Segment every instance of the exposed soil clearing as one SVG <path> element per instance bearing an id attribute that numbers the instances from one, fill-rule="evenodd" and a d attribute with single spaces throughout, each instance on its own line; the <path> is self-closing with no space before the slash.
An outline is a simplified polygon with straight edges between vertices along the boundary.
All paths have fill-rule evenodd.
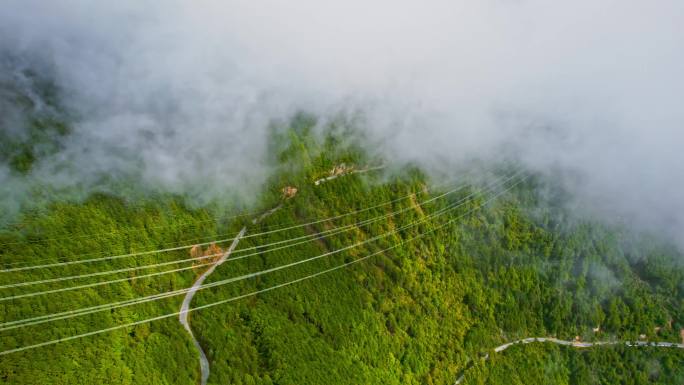
<path id="1" fill-rule="evenodd" d="M 384 165 L 362 169 L 355 170 L 353 166 L 347 167 L 343 165 L 341 166 L 337 166 L 331 170 L 328 177 L 321 178 L 314 181 L 314 185 L 319 185 L 323 183 L 337 178 L 341 176 L 359 173 L 363 173 L 378 170 L 385 168 Z"/>

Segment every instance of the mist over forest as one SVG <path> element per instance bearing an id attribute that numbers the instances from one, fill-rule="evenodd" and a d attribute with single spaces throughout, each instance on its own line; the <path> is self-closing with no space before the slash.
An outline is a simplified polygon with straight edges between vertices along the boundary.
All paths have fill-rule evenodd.
<path id="1" fill-rule="evenodd" d="M 447 384 L 680 384 L 684 382 L 684 108 L 684 2 L 672 0 L 547 2 L 540 0 L 433 1 L 209 1 L 203 2 L 159 1 L 6 0 L 0 8 L 0 382 L 11 384 Z"/>
<path id="2" fill-rule="evenodd" d="M 204 203 L 231 191 L 247 198 L 260 189 L 269 171 L 266 163 L 268 128 L 302 111 L 316 116 L 321 123 L 344 117 L 363 133 L 367 146 L 397 165 L 416 162 L 430 171 L 445 172 L 470 159 L 494 160 L 502 154 L 551 177 L 569 190 L 581 210 L 666 234 L 679 242 L 684 229 L 684 203 L 679 197 L 684 177 L 681 130 L 684 112 L 678 104 L 684 90 L 681 30 L 682 4 L 676 1 L 641 2 L 582 1 L 567 5 L 532 1 L 433 2 L 428 5 L 403 2 L 312 2 L 253 4 L 249 2 L 209 2 L 202 6 L 174 3 L 160 7 L 151 2 L 122 2 L 99 4 L 77 1 L 8 1 L 0 15 L 2 70 L 2 102 L 3 135 L 22 142 L 27 136 L 20 114 L 28 109 L 40 115 L 63 114 L 68 117 L 70 132 L 55 139 L 60 144 L 21 175 L 10 173 L 5 158 L 0 173 L 4 186 L 14 186 L 2 196 L 6 211 L 33 181 L 58 188 L 77 184 L 82 191 L 107 190 L 110 180 L 133 175 L 141 188 L 186 193 Z M 49 84 L 52 93 L 59 94 L 59 107 L 47 104 L 39 84 Z"/>

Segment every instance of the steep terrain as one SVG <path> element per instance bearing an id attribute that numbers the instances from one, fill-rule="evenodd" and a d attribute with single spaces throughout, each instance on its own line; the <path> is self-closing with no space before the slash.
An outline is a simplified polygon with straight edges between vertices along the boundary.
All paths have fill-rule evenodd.
<path id="1" fill-rule="evenodd" d="M 303 116 L 272 137 L 274 171 L 253 214 L 280 207 L 257 224 L 251 215 L 234 218 L 214 205 L 201 210 L 187 207 L 182 196 L 160 197 L 135 205 L 113 196 L 96 195 L 81 203 L 56 202 L 40 213 L 27 213 L 0 233 L 0 265 L 5 269 L 230 239 L 245 226 L 248 234 L 267 234 L 242 239 L 232 256 L 255 254 L 217 265 L 205 284 L 281 266 L 328 253 L 326 257 L 228 284 L 196 291 L 191 308 L 306 278 L 293 284 L 192 313 L 192 330 L 212 366 L 208 384 L 452 384 L 474 358 L 488 353 L 493 347 L 528 336 L 553 336 L 570 341 L 579 335 L 584 341 L 622 339 L 679 342 L 679 330 L 684 327 L 684 270 L 678 250 L 646 237 L 637 241 L 623 230 L 576 220 L 546 195 L 538 194 L 544 181 L 533 175 L 524 180 L 513 166 L 499 165 L 490 181 L 479 184 L 463 176 L 451 181 L 434 181 L 416 168 L 374 170 L 314 184 L 338 164 L 357 165 L 382 164 L 360 148 L 340 145 L 334 137 L 320 138 L 309 131 L 315 122 Z M 15 384 L 198 384 L 200 373 L 194 344 L 175 316 L 103 334 L 0 356 L 0 382 Z M 487 361 L 478 360 L 465 374 L 463 383 L 488 384 L 681 383 L 684 378 L 684 353 L 680 349 L 632 348 L 605 346 L 586 351 L 541 344 L 515 345 Z M 79 279 L 0 289 L 0 323 L 191 287 L 198 276 L 192 269 L 146 278 L 136 276 L 192 264 L 188 263 Z M 175 312 L 182 306 L 183 294 L 160 300 L 27 327 L 0 330 L 2 351 Z M 0 273 L 0 286 L 189 258 L 189 248 L 165 253 Z M 121 278 L 118 283 L 16 299 L 4 299 L 10 296 Z M 261 245 L 295 238 L 311 241 L 275 250 Z M 297 186 L 297 195 L 282 201 L 282 186 Z M 348 225 L 350 230 L 323 237 L 315 234 Z M 306 277 L 359 260 L 351 265 L 318 276 Z M 464 188 L 426 203 L 464 183 Z M 381 217 L 364 225 L 357 222 Z M 325 218 L 333 219 L 296 227 Z"/>

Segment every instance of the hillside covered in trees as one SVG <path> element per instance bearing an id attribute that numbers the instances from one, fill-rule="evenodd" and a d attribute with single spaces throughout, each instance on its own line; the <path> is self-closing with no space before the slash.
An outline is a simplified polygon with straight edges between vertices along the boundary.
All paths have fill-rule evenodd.
<path id="1" fill-rule="evenodd" d="M 249 215 L 235 217 L 236 209 L 219 202 L 201 207 L 188 205 L 184 196 L 171 194 L 133 201 L 117 194 L 95 194 L 82 201 L 55 201 L 28 209 L 0 231 L 0 295 L 1 350 L 5 351 L 177 312 L 183 295 L 13 329 L 13 321 L 188 288 L 211 260 L 185 262 L 138 270 L 144 266 L 191 258 L 189 249 L 22 270 L 27 267 L 232 239 L 244 225 L 255 236 L 241 240 L 234 256 L 215 270 L 206 284 L 282 266 L 326 254 L 330 255 L 271 272 L 202 290 L 194 297 L 193 308 L 263 290 L 257 294 L 191 313 L 191 325 L 211 364 L 209 384 L 452 384 L 462 373 L 467 384 L 678 384 L 684 382 L 684 350 L 615 345 L 582 350 L 538 343 L 518 346 L 494 355 L 492 347 L 532 335 L 589 341 L 636 340 L 679 342 L 684 320 L 684 268 L 679 250 L 655 239 L 579 218 L 563 208 L 563 192 L 549 187 L 549 181 L 508 164 L 486 168 L 475 166 L 454 180 L 437 180 L 415 167 L 388 167 L 377 171 L 344 175 L 316 186 L 313 182 L 343 164 L 364 168 L 381 164 L 342 123 L 330 126 L 324 135 L 314 133 L 315 119 L 301 114 L 286 129 L 274 128 L 271 140 L 271 178 Z M 199 382 L 198 354 L 175 316 L 114 331 L 0 356 L 0 382 L 11 384 L 194 384 Z M 2 146 L 2 160 L 9 160 L 17 173 L 26 173 L 36 155 L 31 149 Z M 69 135 L 64 126 L 45 120 L 31 123 L 36 135 Z M 344 265 L 348 266 L 274 289 L 269 288 Z M 252 219 L 276 206 L 280 208 L 256 225 Z M 147 277 L 138 276 L 184 267 L 188 269 Z M 288 199 L 282 196 L 283 186 L 297 187 Z M 346 231 L 315 235 L 338 228 Z M 116 283 L 87 286 L 114 279 Z M 227 241 L 216 244 L 225 250 Z"/>

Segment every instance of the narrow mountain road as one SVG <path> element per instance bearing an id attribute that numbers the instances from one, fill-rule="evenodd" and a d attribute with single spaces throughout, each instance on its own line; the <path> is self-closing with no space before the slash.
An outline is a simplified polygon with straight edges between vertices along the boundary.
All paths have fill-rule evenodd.
<path id="1" fill-rule="evenodd" d="M 209 362 L 199 342 L 195 337 L 190 327 L 188 319 L 188 310 L 195 294 L 206 278 L 221 264 L 227 259 L 234 250 L 242 237 L 246 231 L 246 227 L 243 227 L 235 238 L 227 251 L 223 254 L 219 260 L 215 263 L 196 280 L 184 298 L 180 311 L 179 320 L 192 339 L 195 346 L 199 352 L 200 356 L 201 382 L 202 385 L 206 385 L 210 373 Z"/>
<path id="2" fill-rule="evenodd" d="M 684 349 L 684 343 L 660 342 L 636 341 L 602 341 L 592 342 L 570 341 L 549 337 L 530 337 L 503 344 L 494 348 L 494 352 L 498 353 L 503 351 L 514 345 L 521 344 L 526 344 L 534 342 L 541 342 L 554 343 L 559 345 L 568 346 L 576 348 L 589 348 L 597 346 L 606 346 L 623 344 L 629 347 L 650 347 L 675 348 Z M 473 365 L 472 360 L 463 370 L 463 372 L 456 380 L 454 384 L 457 385 L 462 383 L 465 376 L 465 372 Z M 485 361 L 489 359 L 489 354 L 486 354 L 483 358 Z"/>
<path id="3" fill-rule="evenodd" d="M 193 298 L 195 294 L 206 278 L 220 265 L 229 258 L 239 242 L 246 232 L 247 228 L 243 227 L 234 239 L 229 248 L 216 263 L 215 263 L 196 280 L 184 298 L 181 308 L 179 318 L 180 322 L 189 334 L 193 342 L 199 353 L 201 376 L 201 385 L 206 385 L 210 372 L 210 365 L 207 357 L 199 342 L 194 335 L 189 324 L 188 315 L 188 311 Z M 252 220 L 252 224 L 257 224 L 267 217 L 273 214 L 282 207 L 282 203 L 277 206 L 265 212 L 260 216 Z"/>
<path id="4" fill-rule="evenodd" d="M 589 348 L 595 346 L 615 345 L 624 344 L 631 347 L 643 347 L 647 346 L 658 347 L 663 347 L 684 348 L 684 344 L 668 342 L 628 341 L 623 342 L 617 341 L 608 341 L 586 342 L 561 340 L 556 338 L 546 337 L 532 337 L 518 340 L 498 346 L 493 350 L 496 352 L 500 352 L 515 344 L 525 344 L 533 342 L 549 342 L 566 346 L 571 346 L 577 348 Z"/>

